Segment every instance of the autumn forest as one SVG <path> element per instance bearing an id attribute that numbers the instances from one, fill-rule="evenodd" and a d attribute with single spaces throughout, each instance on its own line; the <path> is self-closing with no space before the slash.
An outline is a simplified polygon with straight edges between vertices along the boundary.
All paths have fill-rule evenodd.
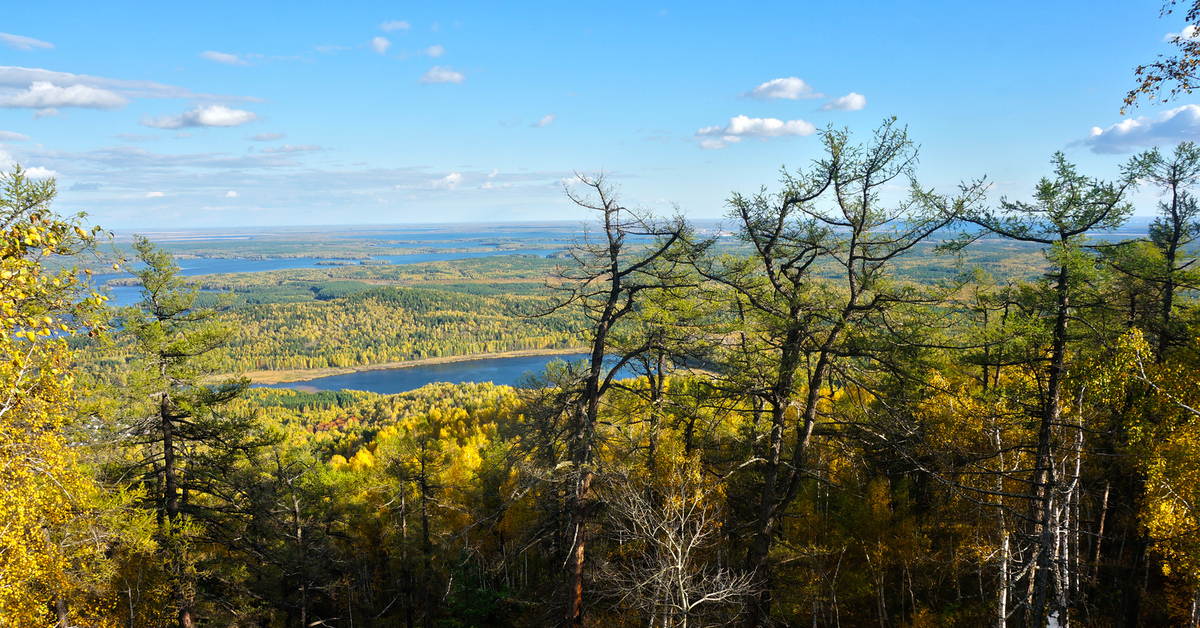
<path id="1" fill-rule="evenodd" d="M 870 135 L 825 130 L 821 157 L 757 192 L 731 194 L 722 231 L 697 230 L 687 219 L 628 208 L 605 176 L 584 176 L 565 192 L 593 217 L 563 255 L 485 257 L 399 266 L 332 264 L 317 269 L 184 277 L 171 251 L 141 236 L 120 248 L 103 229 L 54 211 L 55 182 L 9 170 L 0 193 L 0 383 L 0 626 L 120 627 L 820 626 L 943 627 L 1197 625 L 1200 615 L 1200 314 L 1197 308 L 1200 148 L 1190 143 L 1137 154 L 1112 181 L 1093 178 L 1056 153 L 1031 194 L 997 198 L 980 178 L 946 194 L 917 184 L 917 148 L 901 123 L 888 119 Z M 253 387 L 272 373 L 401 363 L 439 357 L 566 350 L 589 356 L 524 375 L 519 385 L 435 384 L 398 395 Z M 91 276 L 115 263 L 141 291 L 138 304 L 116 309 Z M 1136 211 L 1155 218 L 1136 236 L 1113 235 Z M 1133 207 L 1136 188 L 1156 194 L 1157 207 Z"/>

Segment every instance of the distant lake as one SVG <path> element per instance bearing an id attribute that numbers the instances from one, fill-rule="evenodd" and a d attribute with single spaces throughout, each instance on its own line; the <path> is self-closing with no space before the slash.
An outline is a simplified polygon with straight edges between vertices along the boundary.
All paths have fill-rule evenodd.
<path id="1" fill-rule="evenodd" d="M 342 266 L 321 266 L 318 262 L 331 261 L 327 258 L 292 258 L 270 259 L 220 258 L 176 259 L 183 276 L 235 273 L 250 273 L 297 269 L 336 269 Z M 542 257 L 562 251 L 562 248 L 532 250 L 501 250 L 477 252 L 437 253 L 426 253 L 402 255 L 375 255 L 371 259 L 388 261 L 393 265 L 400 265 L 506 255 L 535 255 Z M 116 308 L 136 304 L 141 298 L 141 286 L 113 286 L 109 288 L 112 300 L 108 303 Z M 92 278 L 98 286 L 107 280 L 130 276 L 124 273 L 96 274 Z"/>
<path id="2" fill-rule="evenodd" d="M 586 354 L 490 358 L 440 364 L 423 365 L 396 369 L 364 371 L 315 379 L 301 382 L 265 385 L 272 388 L 285 388 L 309 391 L 332 390 L 357 390 L 385 394 L 395 394 L 410 391 L 434 382 L 465 383 L 491 382 L 500 385 L 514 385 L 525 372 L 543 370 L 547 364 L 557 360 L 574 361 L 585 358 Z"/>

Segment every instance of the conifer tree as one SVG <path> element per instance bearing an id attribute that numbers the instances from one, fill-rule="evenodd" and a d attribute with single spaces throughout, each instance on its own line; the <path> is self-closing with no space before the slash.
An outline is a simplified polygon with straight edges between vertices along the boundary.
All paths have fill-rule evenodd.
<path id="1" fill-rule="evenodd" d="M 143 283 L 143 301 L 137 306 L 125 309 L 119 319 L 122 332 L 132 338 L 136 350 L 134 366 L 125 383 L 126 407 L 121 419 L 130 461 L 123 473 L 135 479 L 144 494 L 144 507 L 156 515 L 159 546 L 166 551 L 168 577 L 178 627 L 192 628 L 197 620 L 200 575 L 196 545 L 205 539 L 205 526 L 216 526 L 222 506 L 219 489 L 226 471 L 240 454 L 256 445 L 249 420 L 222 413 L 222 406 L 242 393 L 250 383 L 243 377 L 212 383 L 209 379 L 217 372 L 216 351 L 228 343 L 234 330 L 216 320 L 217 309 L 196 306 L 197 288 L 186 283 L 170 253 L 156 247 L 144 237 L 135 237 L 134 245 L 140 265 L 130 270 Z"/>

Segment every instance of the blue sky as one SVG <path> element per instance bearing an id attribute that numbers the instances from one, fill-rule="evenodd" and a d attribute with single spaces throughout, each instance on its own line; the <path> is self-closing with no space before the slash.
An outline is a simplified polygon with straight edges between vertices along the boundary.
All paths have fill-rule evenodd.
<path id="1" fill-rule="evenodd" d="M 1170 50 L 1163 36 L 1183 30 L 1182 15 L 1159 18 L 1159 2 L 932 2 L 628 3 L 366 2 L 188 3 L 68 3 L 51 1 L 8 5 L 0 26 L 0 159 L 59 180 L 59 212 L 87 211 L 93 223 L 110 228 L 388 223 L 581 219 L 585 214 L 566 200 L 561 183 L 577 172 L 606 172 L 626 203 L 668 213 L 674 204 L 692 218 L 719 218 L 731 193 L 775 186 L 781 167 L 799 168 L 820 155 L 820 129 L 844 126 L 863 139 L 888 116 L 896 116 L 921 146 L 920 184 L 950 192 L 959 180 L 989 177 L 992 197 L 1024 198 L 1061 149 L 1087 174 L 1110 178 L 1135 150 L 1196 138 L 1200 125 L 1200 96 L 1118 112 L 1136 66 Z M 1154 193 L 1137 195 L 1140 213 L 1152 212 Z"/>

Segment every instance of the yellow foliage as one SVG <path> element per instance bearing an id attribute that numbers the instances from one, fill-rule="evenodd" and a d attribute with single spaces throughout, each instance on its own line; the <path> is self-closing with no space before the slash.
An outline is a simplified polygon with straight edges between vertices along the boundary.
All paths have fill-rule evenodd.
<path id="1" fill-rule="evenodd" d="M 39 262 L 42 257 L 72 249 L 71 241 L 81 229 L 68 223 L 40 217 L 53 195 L 53 184 L 27 181 L 18 171 L 0 176 L 4 188 L 0 206 L 8 227 L 0 231 L 0 523 L 0 628 L 51 625 L 54 599 L 66 603 L 72 624 L 106 625 L 102 618 L 112 604 L 87 591 L 98 575 L 105 547 L 91 528 L 102 493 L 81 467 L 76 451 L 67 444 L 63 431 L 74 405 L 73 379 L 69 371 L 71 355 L 64 338 L 78 325 L 86 325 L 77 296 L 82 288 L 72 268 L 48 274 Z M 105 299 L 92 291 L 83 298 L 84 305 L 99 305 Z"/>

